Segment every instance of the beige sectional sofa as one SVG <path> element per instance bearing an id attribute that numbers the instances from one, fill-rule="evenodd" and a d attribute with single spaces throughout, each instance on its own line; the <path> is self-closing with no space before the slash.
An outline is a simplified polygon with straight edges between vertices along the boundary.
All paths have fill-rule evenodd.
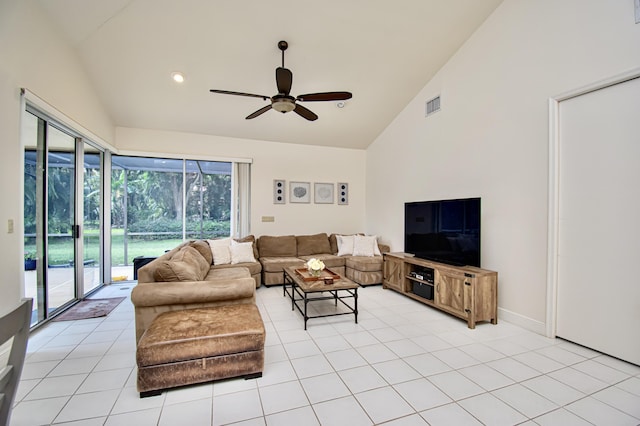
<path id="1" fill-rule="evenodd" d="M 339 253 L 338 240 L 341 236 L 337 234 L 318 233 L 311 235 L 261 236 L 257 239 L 252 235 L 234 241 L 241 243 L 252 242 L 254 261 L 250 262 L 218 264 L 214 261 L 211 248 L 207 240 L 188 241 L 182 244 L 139 269 L 138 278 L 139 283 L 151 282 L 200 281 L 196 268 L 188 268 L 183 264 L 173 265 L 174 257 L 184 246 L 190 246 L 196 249 L 204 260 L 199 271 L 204 278 L 210 271 L 223 270 L 233 271 L 239 268 L 246 268 L 254 280 L 257 289 L 263 282 L 266 286 L 282 284 L 284 280 L 283 270 L 286 266 L 303 267 L 306 261 L 312 258 L 317 258 L 323 261 L 327 267 L 339 275 L 347 277 L 360 285 L 380 284 L 382 280 L 382 255 L 367 256 Z M 376 241 L 378 253 L 388 252 L 390 247 Z"/>
<path id="2" fill-rule="evenodd" d="M 383 260 L 381 255 L 367 256 L 355 256 L 351 254 L 339 255 L 338 244 L 338 235 L 334 234 L 319 233 L 314 235 L 262 236 L 258 238 L 257 243 L 259 258 L 262 268 L 262 283 L 268 286 L 282 284 L 284 280 L 284 267 L 304 267 L 305 262 L 313 257 L 322 260 L 327 268 L 340 275 L 346 277 L 363 286 L 383 283 Z M 389 246 L 376 242 L 380 253 L 389 252 Z"/>
<path id="3" fill-rule="evenodd" d="M 255 290 L 258 285 L 249 268 L 242 264 L 233 265 L 233 267 L 217 267 L 211 264 L 212 256 L 209 244 L 205 241 L 187 241 L 142 267 L 138 271 L 138 284 L 132 289 L 131 298 L 135 308 L 136 341 L 140 340 L 144 332 L 158 315 L 164 312 L 238 304 L 255 304 Z"/>

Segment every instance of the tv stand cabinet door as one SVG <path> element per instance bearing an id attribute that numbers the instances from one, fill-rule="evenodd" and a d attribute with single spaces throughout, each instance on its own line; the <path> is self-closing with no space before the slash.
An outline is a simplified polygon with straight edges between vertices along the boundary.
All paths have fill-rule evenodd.
<path id="1" fill-rule="evenodd" d="M 385 288 L 391 288 L 402 293 L 404 290 L 404 273 L 405 265 L 404 260 L 391 256 L 384 256 L 383 272 L 384 277 L 383 282 Z"/>
<path id="2" fill-rule="evenodd" d="M 435 302 L 438 307 L 459 317 L 464 319 L 468 319 L 471 312 L 470 306 L 471 296 L 471 286 L 464 283 L 469 281 L 463 272 L 459 272 L 454 270 L 444 269 L 436 269 L 436 289 Z"/>

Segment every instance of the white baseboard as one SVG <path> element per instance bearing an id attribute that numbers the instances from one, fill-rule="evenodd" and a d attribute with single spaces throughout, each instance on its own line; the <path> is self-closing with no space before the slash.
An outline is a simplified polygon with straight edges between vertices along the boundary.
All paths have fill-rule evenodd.
<path id="1" fill-rule="evenodd" d="M 546 326 L 544 322 L 538 321 L 514 312 L 498 307 L 499 316 L 498 314 L 499 320 L 503 320 L 538 334 L 545 336 L 546 334 Z"/>

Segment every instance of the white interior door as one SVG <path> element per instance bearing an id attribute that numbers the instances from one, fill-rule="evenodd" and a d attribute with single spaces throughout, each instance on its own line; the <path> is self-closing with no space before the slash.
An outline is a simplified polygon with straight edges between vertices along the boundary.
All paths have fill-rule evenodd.
<path id="1" fill-rule="evenodd" d="M 556 335 L 627 361 L 640 365 L 640 281 L 636 275 L 640 262 L 640 77 L 632 80 L 559 102 L 559 179 L 558 270 Z"/>

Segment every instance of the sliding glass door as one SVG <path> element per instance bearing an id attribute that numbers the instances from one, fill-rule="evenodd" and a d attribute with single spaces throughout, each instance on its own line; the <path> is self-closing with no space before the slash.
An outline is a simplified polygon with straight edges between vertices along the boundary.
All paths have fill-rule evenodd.
<path id="1" fill-rule="evenodd" d="M 101 226 L 102 220 L 103 180 L 102 153 L 90 144 L 83 142 L 83 176 L 82 195 L 83 201 L 82 226 L 83 272 L 83 294 L 87 294 L 101 285 L 102 281 L 102 241 Z"/>
<path id="2" fill-rule="evenodd" d="M 46 290 L 47 312 L 53 312 L 71 302 L 77 298 L 74 263 L 76 251 L 74 234 L 76 221 L 75 216 L 76 159 L 75 148 L 75 138 L 47 123 L 46 132 L 46 175 L 44 179 L 46 183 L 46 193 L 44 198 L 46 207 L 46 222 L 42 224 L 47 230 L 42 234 L 46 236 Z"/>
<path id="3" fill-rule="evenodd" d="M 100 234 L 102 215 L 102 186 L 101 175 L 102 154 L 70 131 L 36 112 L 27 112 L 25 116 L 23 132 L 24 156 L 24 207 L 25 295 L 34 298 L 34 311 L 32 317 L 32 325 L 43 322 L 102 284 Z"/>

